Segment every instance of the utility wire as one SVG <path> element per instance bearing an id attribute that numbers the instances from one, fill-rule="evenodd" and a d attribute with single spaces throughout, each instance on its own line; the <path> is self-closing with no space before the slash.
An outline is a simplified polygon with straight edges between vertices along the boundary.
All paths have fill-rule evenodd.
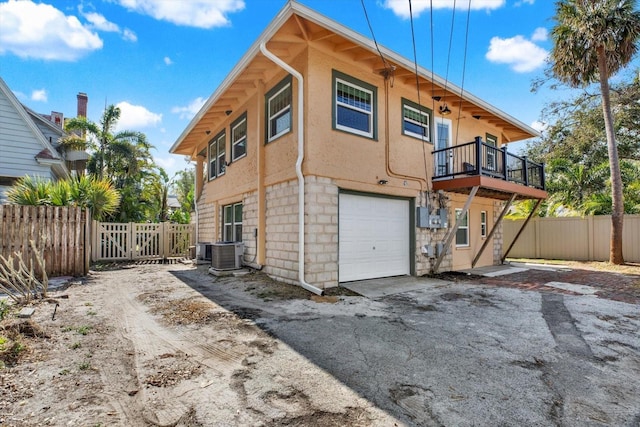
<path id="1" fill-rule="evenodd" d="M 394 68 L 388 64 L 388 63 L 381 52 L 376 39 L 372 26 L 369 19 L 367 11 L 365 5 L 364 0 L 361 0 L 361 3 L 367 23 L 370 31 L 377 51 L 384 65 L 384 67 L 388 74 L 390 76 Z"/>
<path id="2" fill-rule="evenodd" d="M 445 84 L 443 98 L 443 103 L 446 96 L 450 63 L 451 54 L 455 20 L 456 4 L 456 0 L 453 1 L 453 6 L 451 26 L 450 33 L 448 51 L 447 58 L 447 62 L 445 78 Z"/>
<path id="3" fill-rule="evenodd" d="M 461 84 L 460 103 L 459 101 L 458 117 L 456 129 L 456 142 L 459 135 L 459 130 L 461 115 L 463 99 L 464 87 L 465 76 L 466 70 L 466 63 L 468 46 L 469 26 L 470 22 L 471 0 L 469 0 L 468 5 L 467 18 L 465 34 L 465 41 L 463 59 L 462 79 Z"/>
<path id="4" fill-rule="evenodd" d="M 419 117 L 420 121 L 422 120 L 423 108 L 421 101 L 420 83 L 419 79 L 417 59 L 416 45 L 414 27 L 412 9 L 412 4 L 411 0 L 409 0 L 409 6 L 411 29 L 412 42 L 414 59 L 414 69 L 415 73 L 417 94 L 417 98 L 419 109 Z M 428 172 L 426 154 L 424 131 L 421 136 L 423 156 L 425 177 L 425 178 L 428 183 Z M 431 123 L 429 123 L 429 133 L 430 131 Z"/>

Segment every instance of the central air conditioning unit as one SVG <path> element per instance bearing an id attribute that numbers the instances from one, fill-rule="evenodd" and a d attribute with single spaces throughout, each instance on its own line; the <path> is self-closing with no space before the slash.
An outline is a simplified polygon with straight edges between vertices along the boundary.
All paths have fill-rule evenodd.
<path id="1" fill-rule="evenodd" d="M 212 268 L 216 270 L 225 270 L 240 269 L 242 266 L 242 261 L 244 249 L 244 243 L 240 242 L 219 242 L 212 244 L 211 263 Z"/>
<path id="2" fill-rule="evenodd" d="M 196 259 L 198 260 L 202 260 L 211 261 L 212 257 L 212 248 L 213 244 L 209 242 L 198 242 L 196 245 Z"/>

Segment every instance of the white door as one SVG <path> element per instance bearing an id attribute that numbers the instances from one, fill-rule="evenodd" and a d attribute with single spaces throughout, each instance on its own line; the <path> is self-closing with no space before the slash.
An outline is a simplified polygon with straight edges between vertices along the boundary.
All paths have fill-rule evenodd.
<path id="1" fill-rule="evenodd" d="M 450 148 L 452 144 L 452 124 L 451 120 L 440 117 L 436 117 L 435 121 L 436 133 L 436 137 L 435 150 Z M 452 168 L 453 164 L 452 160 L 453 154 L 453 150 L 447 150 L 447 151 L 436 153 L 435 158 L 435 176 L 444 176 L 453 172 Z"/>
<path id="2" fill-rule="evenodd" d="M 347 194 L 340 194 L 339 199 L 339 282 L 351 281 L 410 274 L 410 248 L 409 201 L 396 199 Z"/>

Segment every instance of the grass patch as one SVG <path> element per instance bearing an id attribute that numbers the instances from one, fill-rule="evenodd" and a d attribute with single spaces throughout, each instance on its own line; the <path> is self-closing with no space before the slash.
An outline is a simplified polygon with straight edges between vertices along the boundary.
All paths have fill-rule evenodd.
<path id="1" fill-rule="evenodd" d="M 75 329 L 78 334 L 83 335 L 87 335 L 92 329 L 92 327 L 90 326 L 84 325 L 86 326 L 81 326 Z"/>

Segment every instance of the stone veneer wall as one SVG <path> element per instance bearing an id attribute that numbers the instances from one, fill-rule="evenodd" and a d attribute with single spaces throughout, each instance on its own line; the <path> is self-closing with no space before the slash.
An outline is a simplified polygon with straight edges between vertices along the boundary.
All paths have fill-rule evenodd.
<path id="1" fill-rule="evenodd" d="M 493 236 L 493 264 L 497 265 L 501 264 L 502 257 L 504 248 L 503 247 L 504 242 L 503 235 L 503 222 L 495 230 Z M 504 207 L 504 202 L 494 202 L 493 215 L 494 222 L 494 226 Z"/>
<path id="2" fill-rule="evenodd" d="M 196 242 L 210 242 L 212 243 L 216 241 L 215 230 L 215 215 L 216 203 L 206 203 L 206 190 L 207 186 L 205 184 L 201 195 L 197 203 L 198 207 L 198 236 L 196 236 Z M 195 213 L 194 211 L 193 222 L 195 222 Z"/>
<path id="3" fill-rule="evenodd" d="M 256 260 L 257 251 L 256 246 L 257 238 L 255 232 L 258 227 L 258 195 L 256 191 L 243 194 L 243 210 L 242 239 L 244 243 L 244 262 L 254 264 Z"/>
<path id="4" fill-rule="evenodd" d="M 338 188 L 329 178 L 307 176 L 305 182 L 305 281 L 320 288 L 338 286 Z M 266 260 L 264 270 L 268 275 L 288 283 L 298 283 L 298 183 L 296 179 L 269 187 L 266 191 Z"/>
<path id="5" fill-rule="evenodd" d="M 322 288 L 338 286 L 338 188 L 330 178 L 308 176 L 305 181 L 306 198 L 305 203 L 306 220 L 305 239 L 305 273 L 307 282 Z"/>
<path id="6" fill-rule="evenodd" d="M 289 283 L 296 283 L 298 262 L 298 239 L 297 235 L 298 229 L 297 219 L 298 209 L 297 201 L 298 197 L 298 188 L 296 180 L 273 185 L 266 189 L 266 256 L 264 268 L 265 273 L 279 280 Z"/>

